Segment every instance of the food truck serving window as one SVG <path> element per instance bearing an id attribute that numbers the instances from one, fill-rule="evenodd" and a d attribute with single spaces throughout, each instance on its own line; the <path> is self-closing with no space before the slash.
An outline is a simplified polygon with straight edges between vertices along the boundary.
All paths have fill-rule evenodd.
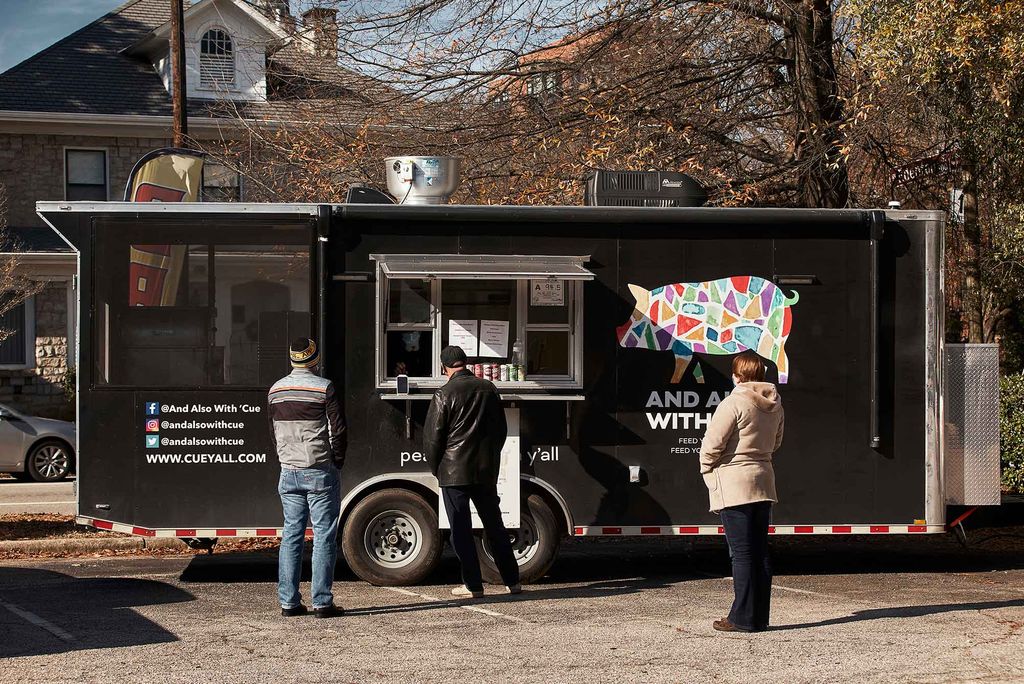
<path id="1" fill-rule="evenodd" d="M 481 366 L 500 385 L 539 388 L 581 387 L 582 383 L 582 283 L 595 277 L 583 265 L 589 258 L 582 256 L 420 255 L 371 255 L 378 267 L 377 380 L 379 388 L 393 387 L 398 374 L 408 375 L 415 385 L 430 387 L 443 382 L 438 351 L 451 343 L 465 348 L 472 366 Z"/>
<path id="2" fill-rule="evenodd" d="M 287 349 L 290 338 L 310 335 L 310 277 L 311 228 L 307 225 L 225 227 L 140 224 L 113 221 L 97 223 L 94 244 L 92 335 L 92 385 L 150 387 L 265 387 L 288 373 Z"/>

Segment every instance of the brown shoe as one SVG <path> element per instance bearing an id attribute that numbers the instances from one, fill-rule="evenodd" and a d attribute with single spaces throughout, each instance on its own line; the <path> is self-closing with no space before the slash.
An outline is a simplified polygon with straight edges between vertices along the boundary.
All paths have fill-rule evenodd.
<path id="1" fill-rule="evenodd" d="M 722 618 L 724 619 L 713 621 L 713 628 L 718 631 L 727 632 L 750 632 L 753 630 L 742 628 L 734 624 L 727 618 Z"/>

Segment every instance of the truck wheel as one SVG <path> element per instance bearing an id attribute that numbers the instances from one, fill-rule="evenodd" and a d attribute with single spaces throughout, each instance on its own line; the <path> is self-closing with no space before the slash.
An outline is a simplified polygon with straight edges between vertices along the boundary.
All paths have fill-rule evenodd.
<path id="1" fill-rule="evenodd" d="M 422 496 L 408 490 L 395 488 L 374 492 L 359 502 L 346 521 L 342 536 L 342 552 L 349 566 L 358 577 L 374 585 L 389 586 L 410 585 L 422 582 L 438 565 L 442 547 L 436 512 Z"/>
<path id="2" fill-rule="evenodd" d="M 513 550 L 520 569 L 521 582 L 526 583 L 534 582 L 546 574 L 555 560 L 560 542 L 560 533 L 555 514 L 543 497 L 537 494 L 530 494 L 521 502 L 520 530 L 509 530 L 512 541 Z M 484 534 L 478 534 L 476 538 L 483 579 L 490 584 L 502 584 L 502 579 L 494 562 L 489 542 Z"/>

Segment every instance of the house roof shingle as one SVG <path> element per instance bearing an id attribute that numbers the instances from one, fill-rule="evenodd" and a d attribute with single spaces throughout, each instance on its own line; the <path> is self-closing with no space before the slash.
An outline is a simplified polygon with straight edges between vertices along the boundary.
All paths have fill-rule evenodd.
<path id="1" fill-rule="evenodd" d="M 0 253 L 73 253 L 73 249 L 53 230 L 48 227 L 41 226 L 31 227 L 17 227 L 11 226 L 0 233 Z"/>
<path id="2" fill-rule="evenodd" d="M 90 114 L 172 116 L 171 99 L 158 73 L 146 59 L 121 53 L 169 20 L 169 3 L 165 0 L 130 0 L 118 8 L 0 74 L 0 110 L 32 112 Z M 381 82 L 304 53 L 291 42 L 268 57 L 268 84 L 290 79 L 315 83 L 317 95 L 303 97 L 303 88 L 292 94 L 262 102 L 240 101 L 232 103 L 189 99 L 189 116 L 224 117 L 234 104 L 240 114 L 253 119 L 283 119 L 295 111 L 300 100 L 323 99 L 326 91 L 335 112 L 353 117 L 366 110 L 369 97 L 394 97 L 398 94 Z"/>
<path id="3" fill-rule="evenodd" d="M 171 115 L 170 98 L 159 76 L 150 63 L 122 55 L 120 51 L 138 41 L 169 18 L 169 3 L 164 0 L 132 0 L 8 70 L 0 75 L 0 110 L 66 113 L 161 115 Z"/>

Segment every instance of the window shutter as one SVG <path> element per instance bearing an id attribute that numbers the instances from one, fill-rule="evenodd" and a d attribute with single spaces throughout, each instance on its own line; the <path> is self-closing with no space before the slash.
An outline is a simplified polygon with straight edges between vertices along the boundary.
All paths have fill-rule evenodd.
<path id="1" fill-rule="evenodd" d="M 23 302 L 0 316 L 0 330 L 11 334 L 0 343 L 0 364 L 23 365 L 27 363 L 26 354 L 26 316 L 25 303 Z"/>

